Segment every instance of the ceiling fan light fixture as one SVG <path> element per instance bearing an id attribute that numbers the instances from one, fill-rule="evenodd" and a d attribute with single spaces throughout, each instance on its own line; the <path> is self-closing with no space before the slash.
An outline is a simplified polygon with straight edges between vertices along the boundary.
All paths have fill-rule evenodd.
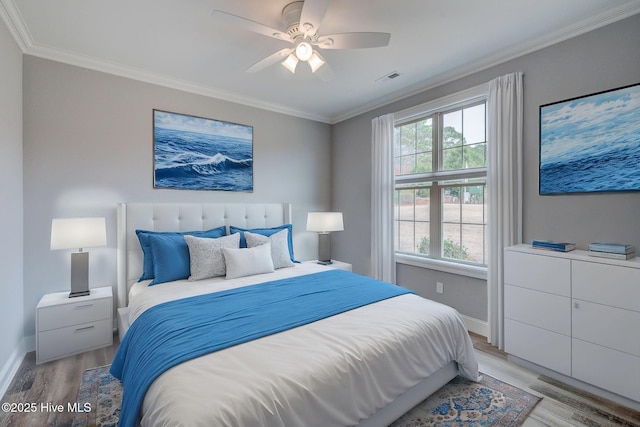
<path id="1" fill-rule="evenodd" d="M 298 43 L 295 49 L 295 54 L 297 58 L 301 61 L 308 61 L 312 56 L 314 52 L 312 47 L 311 44 L 306 41 L 301 41 L 303 42 Z"/>
<path id="2" fill-rule="evenodd" d="M 325 61 L 315 52 L 314 51 L 308 62 L 311 68 L 312 72 L 314 72 L 324 65 Z"/>
<path id="3" fill-rule="evenodd" d="M 287 58 L 282 62 L 282 65 L 292 73 L 295 74 L 296 67 L 298 63 L 298 59 L 295 55 L 291 54 L 289 54 Z"/>

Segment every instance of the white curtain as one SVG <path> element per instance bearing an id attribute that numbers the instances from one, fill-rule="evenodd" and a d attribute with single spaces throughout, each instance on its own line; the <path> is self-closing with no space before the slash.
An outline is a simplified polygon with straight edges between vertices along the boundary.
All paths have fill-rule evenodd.
<path id="1" fill-rule="evenodd" d="M 523 74 L 519 72 L 500 77 L 490 82 L 488 102 L 488 178 L 489 198 L 489 229 L 488 302 L 489 342 L 500 349 L 504 349 L 504 337 L 503 316 L 504 312 L 503 299 L 504 282 L 503 277 L 503 249 L 508 246 L 522 242 L 522 155 L 523 103 Z"/>
<path id="2" fill-rule="evenodd" d="M 395 270 L 394 227 L 393 196 L 394 188 L 393 147 L 394 125 L 394 117 L 392 113 L 372 119 L 372 190 L 371 196 L 372 208 L 371 255 L 372 274 L 375 279 L 395 283 Z"/>

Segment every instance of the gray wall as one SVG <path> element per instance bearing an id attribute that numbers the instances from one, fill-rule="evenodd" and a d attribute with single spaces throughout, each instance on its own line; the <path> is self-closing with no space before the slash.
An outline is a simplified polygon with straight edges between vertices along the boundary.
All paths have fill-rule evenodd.
<path id="1" fill-rule="evenodd" d="M 371 119 L 380 115 L 398 111 L 487 82 L 498 76 L 517 71 L 524 71 L 525 108 L 524 113 L 524 240 L 547 239 L 575 241 L 582 249 L 595 240 L 619 241 L 640 246 L 640 229 L 637 225 L 637 216 L 640 211 L 640 193 L 593 194 L 562 196 L 538 196 L 538 111 L 540 105 L 640 82 L 640 14 L 624 20 L 421 93 L 334 125 L 332 142 L 333 174 L 332 208 L 345 211 L 345 231 L 333 236 L 333 251 L 335 258 L 353 263 L 354 271 L 366 274 L 370 271 L 370 239 Z M 487 319 L 485 282 L 398 264 L 398 283 L 411 288 L 432 299 L 444 298 L 462 313 L 481 320 Z M 435 282 L 445 280 L 445 283 L 457 280 L 451 295 L 440 296 L 435 293 Z"/>
<path id="2" fill-rule="evenodd" d="M 540 197 L 537 193 L 538 141 L 538 105 L 638 82 L 640 78 L 640 14 L 576 38 L 421 93 L 332 126 L 169 89 L 28 56 L 22 57 L 4 26 L 0 26 L 0 126 L 3 211 L 3 240 L 0 244 L 3 296 L 0 302 L 0 320 L 3 326 L 0 336 L 0 367 L 17 347 L 22 336 L 34 335 L 34 308 L 42 294 L 69 288 L 69 252 L 49 250 L 50 222 L 53 217 L 100 215 L 107 217 L 108 247 L 91 249 L 90 286 L 115 285 L 115 204 L 129 201 L 228 202 L 241 201 L 293 203 L 294 209 L 295 246 L 299 259 L 315 258 L 315 235 L 304 232 L 306 211 L 332 208 L 345 213 L 345 231 L 333 235 L 333 257 L 352 263 L 356 272 L 370 273 L 370 124 L 373 117 L 417 105 L 479 84 L 513 71 L 525 71 L 525 96 L 524 239 L 543 238 L 575 240 L 582 248 L 590 241 L 602 239 L 623 241 L 640 246 L 640 232 L 634 217 L 640 209 L 640 193 Z M 254 126 L 255 192 L 240 193 L 157 190 L 152 189 L 152 108 L 248 124 Z M 486 300 L 477 303 L 486 290 L 484 282 L 408 266 L 398 266 L 398 281 L 436 300 L 435 281 L 445 281 L 447 289 L 442 299 L 470 317 L 486 320 Z"/>
<path id="3" fill-rule="evenodd" d="M 294 246 L 298 259 L 311 259 L 317 256 L 317 234 L 304 232 L 308 210 L 327 210 L 330 206 L 330 135 L 330 125 L 275 113 L 157 86 L 30 56 L 24 56 L 24 264 L 24 335 L 34 335 L 34 309 L 40 297 L 47 293 L 69 289 L 70 251 L 53 251 L 49 250 L 51 219 L 55 217 L 102 216 L 107 217 L 108 247 L 90 249 L 90 287 L 116 285 L 116 207 L 119 202 L 283 202 L 293 204 Z M 153 108 L 174 112 L 251 125 L 254 132 L 254 193 L 242 193 L 211 191 L 153 190 L 152 174 L 153 166 L 152 113 Z"/>
<path id="4" fill-rule="evenodd" d="M 0 287 L 2 294 L 0 301 L 0 362 L 0 383 L 4 376 L 3 368 L 9 368 L 8 363 L 21 355 L 23 334 L 23 229 L 22 116 L 22 54 L 3 23 L 0 24 L 0 194 L 3 204 L 0 214 L 0 269 Z"/>

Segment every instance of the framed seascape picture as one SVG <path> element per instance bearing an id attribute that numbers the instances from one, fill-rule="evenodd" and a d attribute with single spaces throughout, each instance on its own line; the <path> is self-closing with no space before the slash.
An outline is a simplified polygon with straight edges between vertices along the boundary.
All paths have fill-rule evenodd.
<path id="1" fill-rule="evenodd" d="M 239 191 L 253 191 L 253 130 L 251 126 L 156 110 L 153 110 L 154 170 L 154 188 Z"/>
<path id="2" fill-rule="evenodd" d="M 543 195 L 577 193 L 628 191 L 640 191 L 640 84 L 638 84 L 540 106 L 540 150 L 539 193 Z"/>

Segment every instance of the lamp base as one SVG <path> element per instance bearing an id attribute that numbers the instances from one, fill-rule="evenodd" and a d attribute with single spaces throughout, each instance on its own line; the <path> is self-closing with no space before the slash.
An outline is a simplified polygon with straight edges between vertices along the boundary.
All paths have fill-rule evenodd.
<path id="1" fill-rule="evenodd" d="M 330 265 L 334 263 L 330 260 L 325 260 L 327 261 L 317 261 L 317 264 L 324 265 Z"/>
<path id="2" fill-rule="evenodd" d="M 89 252 L 77 252 L 71 254 L 71 292 L 69 297 L 75 297 L 89 295 L 88 276 L 89 256 Z"/>
<path id="3" fill-rule="evenodd" d="M 86 296 L 90 295 L 90 291 L 88 290 L 86 291 L 74 292 L 70 292 L 69 297 L 70 298 L 78 297 L 82 296 Z"/>
<path id="4" fill-rule="evenodd" d="M 319 233 L 319 238 L 318 259 L 318 263 L 327 265 L 331 263 L 331 246 L 330 233 L 326 232 L 327 233 Z"/>

